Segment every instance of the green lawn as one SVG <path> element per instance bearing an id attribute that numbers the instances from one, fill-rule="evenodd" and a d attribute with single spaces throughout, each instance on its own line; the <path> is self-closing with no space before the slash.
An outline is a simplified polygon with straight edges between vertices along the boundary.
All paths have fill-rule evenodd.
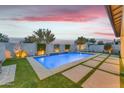
<path id="1" fill-rule="evenodd" d="M 77 84 L 76 84 L 62 75 L 61 73 L 56 74 L 48 78 L 41 81 L 42 80 L 39 80 L 32 68 L 26 59 L 8 59 L 10 60 L 6 60 L 3 65 L 5 66 L 6 65 L 16 64 L 17 66 L 16 72 L 15 81 L 9 84 L 10 85 L 6 85 L 0 86 L 1 87 L 10 87 L 25 88 L 78 88 L 81 86 Z"/>

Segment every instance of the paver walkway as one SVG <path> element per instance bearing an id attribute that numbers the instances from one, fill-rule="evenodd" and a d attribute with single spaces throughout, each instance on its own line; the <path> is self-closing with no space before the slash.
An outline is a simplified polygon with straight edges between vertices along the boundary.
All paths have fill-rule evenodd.
<path id="1" fill-rule="evenodd" d="M 118 65 L 120 64 L 119 58 L 117 58 L 109 57 L 105 62 Z"/>
<path id="2" fill-rule="evenodd" d="M 14 81 L 15 77 L 16 67 L 16 65 L 10 65 L 8 66 L 3 66 L 2 69 L 2 73 L 0 75 L 0 85 L 3 85 Z"/>
<path id="3" fill-rule="evenodd" d="M 109 57 L 117 57 L 118 58 L 120 56 L 116 55 L 112 55 Z"/>
<path id="4" fill-rule="evenodd" d="M 85 76 L 93 69 L 82 65 L 79 65 L 75 67 L 62 73 L 63 75 L 71 80 L 76 83 L 79 81 Z"/>
<path id="5" fill-rule="evenodd" d="M 120 75 L 119 77 L 120 71 L 119 62 L 119 58 L 117 57 L 112 56 L 108 57 L 108 55 L 104 54 L 106 55 L 102 55 L 98 56 L 97 57 L 83 63 L 82 62 L 82 66 L 80 65 L 77 66 L 68 70 L 61 74 L 63 74 L 63 75 L 71 80 L 76 83 L 80 83 L 78 82 L 84 78 L 84 77 L 88 75 L 88 73 L 92 71 L 93 70 L 89 68 L 91 67 L 92 68 L 96 68 L 96 71 L 92 73 L 91 74 L 87 79 L 86 81 L 82 82 L 81 86 L 83 87 L 90 88 L 120 88 Z M 97 68 L 96 67 L 104 60 L 106 61 L 104 62 Z M 104 59 L 108 58 L 107 59 L 107 60 Z M 90 67 L 87 67 L 88 66 Z"/>
<path id="6" fill-rule="evenodd" d="M 113 64 L 103 63 L 99 68 L 99 69 L 113 73 L 118 74 L 119 76 L 120 72 L 120 66 L 118 65 Z"/>
<path id="7" fill-rule="evenodd" d="M 102 57 L 97 57 L 95 58 L 91 59 L 93 60 L 102 61 L 106 58 Z"/>
<path id="8" fill-rule="evenodd" d="M 120 77 L 116 75 L 111 74 L 103 71 L 98 70 L 96 71 L 94 72 L 96 73 L 92 73 L 94 74 L 90 76 L 82 85 L 82 87 L 89 88 L 119 88 L 120 86 Z"/>
<path id="9" fill-rule="evenodd" d="M 91 66 L 89 67 L 94 67 L 94 68 L 102 62 L 94 60 L 90 60 L 82 64 L 84 65 Z"/>
<path id="10" fill-rule="evenodd" d="M 109 55 L 105 54 L 101 54 L 103 55 L 99 55 L 98 57 L 102 57 L 105 58 Z"/>

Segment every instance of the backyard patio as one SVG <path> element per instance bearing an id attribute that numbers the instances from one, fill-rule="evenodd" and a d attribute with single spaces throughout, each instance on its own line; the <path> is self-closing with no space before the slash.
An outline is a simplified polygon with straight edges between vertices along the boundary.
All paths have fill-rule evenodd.
<path id="1" fill-rule="evenodd" d="M 54 11 L 54 7 L 60 11 L 54 16 L 56 20 L 52 19 L 54 12 L 46 10 L 51 14 L 46 14 L 43 12 L 44 15 L 40 15 L 50 20 L 43 20 L 43 18 L 34 18 L 32 24 L 30 24 L 29 17 L 28 21 L 19 18 L 11 20 L 12 21 L 17 21 L 17 23 L 10 22 L 10 24 L 15 25 L 19 24 L 12 30 L 16 31 L 12 33 L 5 32 L 0 32 L 0 87 L 3 88 L 124 88 L 124 33 L 123 29 L 124 29 L 123 23 L 124 19 L 122 14 L 124 14 L 123 9 L 124 11 L 124 6 L 120 5 L 112 5 L 106 6 L 100 5 L 102 6 L 86 6 L 89 12 L 85 11 L 84 6 L 76 6 L 76 8 L 73 6 L 50 6 Z M 13 11 L 14 8 L 10 7 L 12 13 L 15 18 L 17 17 L 17 15 L 25 14 L 24 10 L 26 10 L 28 15 L 29 10 L 37 9 L 40 14 L 39 8 L 44 10 L 48 8 L 48 6 L 38 6 L 40 7 L 32 6 L 26 6 L 23 10 L 23 8 L 18 5 L 17 11 Z M 72 13 L 69 9 L 69 14 L 65 16 L 63 20 L 58 20 L 59 16 L 61 18 L 59 12 L 64 12 L 62 10 L 67 8 L 77 12 Z M 2 28 L 6 31 L 9 31 L 8 27 Z M 46 27 L 40 27 L 41 24 L 46 24 Z M 4 16 L 1 17 L 9 17 L 3 11 Z M 83 17 L 87 15 L 88 20 Z M 25 24 L 20 24 L 23 20 Z M 17 33 L 18 28 L 21 32 Z M 20 25 L 23 29 L 19 29 Z M 22 36 L 18 41 L 18 37 Z M 82 28 L 82 23 L 85 28 Z M 27 32 L 24 31 L 30 31 L 30 34 Z M 22 13 L 21 14 L 20 9 L 22 9 Z M 33 15 L 32 12 L 29 16 Z M 37 21 L 36 19 L 41 19 Z M 96 11 L 96 14 L 93 12 Z M 48 16 L 52 15 L 52 17 Z M 26 28 L 29 27 L 29 29 Z M 13 38 L 10 37 L 13 36 Z"/>
<path id="2" fill-rule="evenodd" d="M 120 72 L 123 70 L 120 64 L 122 64 L 120 59 L 119 56 L 116 55 L 100 54 L 99 55 L 86 61 L 76 65 L 58 73 L 47 78 L 42 80 L 40 80 L 26 59 L 9 59 L 4 62 L 3 67 L 4 69 L 4 66 L 8 66 L 11 65 L 16 64 L 16 72 L 14 80 L 10 82 L 9 81 L 4 85 L 3 86 L 0 79 L 0 87 L 50 87 L 48 88 L 64 87 L 68 88 L 70 87 L 75 88 L 73 87 L 97 88 L 95 87 L 107 88 L 111 87 L 115 88 L 124 87 L 124 79 L 122 76 L 124 75 L 120 75 Z M 4 81 L 6 81 L 5 79 Z"/>

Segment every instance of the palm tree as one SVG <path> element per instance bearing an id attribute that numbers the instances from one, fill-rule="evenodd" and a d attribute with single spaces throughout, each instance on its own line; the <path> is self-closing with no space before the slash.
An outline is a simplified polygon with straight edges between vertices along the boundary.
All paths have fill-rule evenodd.
<path id="1" fill-rule="evenodd" d="M 36 38 L 33 34 L 32 36 L 29 36 L 25 38 L 24 43 L 31 43 L 36 42 Z"/>
<path id="2" fill-rule="evenodd" d="M 0 33 L 0 42 L 8 42 L 9 40 L 8 36 L 6 35 L 2 35 L 4 34 Z"/>
<path id="3" fill-rule="evenodd" d="M 40 29 L 38 30 L 33 32 L 35 33 L 31 36 L 26 37 L 24 41 L 24 42 L 29 43 L 38 42 L 36 43 L 43 44 L 48 44 L 53 41 L 55 40 L 55 36 L 52 32 L 51 34 L 51 30 L 47 29 Z"/>
<path id="4" fill-rule="evenodd" d="M 46 45 L 55 40 L 55 35 L 53 33 L 51 33 L 51 30 L 48 29 L 44 29 L 44 28 L 43 29 L 39 29 L 40 30 L 34 31 L 34 35 L 36 37 L 36 41 L 38 43 L 38 52 L 42 54 L 43 53 L 44 54 L 45 53 Z M 44 51 L 44 53 L 43 52 Z M 45 47 L 44 46 L 45 46 Z M 44 48 L 43 48 L 44 47 Z"/>
<path id="5" fill-rule="evenodd" d="M 76 39 L 76 44 L 85 44 L 86 42 L 86 37 L 85 39 L 82 35 L 81 37 L 78 37 L 77 41 Z"/>
<path id="6" fill-rule="evenodd" d="M 36 36 L 36 41 L 39 43 L 43 43 L 48 44 L 53 41 L 55 40 L 55 36 L 52 32 L 51 34 L 51 30 L 47 29 L 39 29 L 38 31 L 34 31 L 34 35 Z"/>
<path id="7" fill-rule="evenodd" d="M 52 31 L 47 29 L 44 33 L 44 39 L 46 44 L 48 44 L 53 41 L 55 40 L 55 35 L 52 33 L 50 32 Z"/>
<path id="8" fill-rule="evenodd" d="M 39 43 L 44 43 L 44 33 L 45 33 L 44 29 L 40 29 L 36 31 L 34 31 L 34 36 L 36 37 L 36 41 Z"/>
<path id="9" fill-rule="evenodd" d="M 82 45 L 86 43 L 87 39 L 82 36 L 81 37 L 77 37 L 79 38 L 75 41 L 79 48 L 79 50 L 82 50 Z"/>

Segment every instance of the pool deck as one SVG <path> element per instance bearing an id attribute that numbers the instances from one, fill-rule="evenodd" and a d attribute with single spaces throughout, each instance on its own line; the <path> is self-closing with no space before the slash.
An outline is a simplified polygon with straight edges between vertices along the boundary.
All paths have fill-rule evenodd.
<path id="1" fill-rule="evenodd" d="M 29 63 L 40 80 L 45 81 L 43 80 L 49 77 L 55 75 L 56 77 L 56 73 L 60 74 L 65 77 L 68 81 L 68 82 L 72 82 L 77 85 L 84 88 L 118 88 L 122 87 L 121 85 L 121 81 L 120 68 L 121 62 L 119 56 L 115 55 L 101 54 L 99 53 L 91 57 L 76 61 L 59 67 L 60 68 L 52 69 L 54 70 L 49 70 L 44 67 L 39 63 L 35 61 L 36 60 L 32 58 L 34 57 L 28 57 L 27 59 Z M 14 84 L 10 82 L 13 82 L 15 78 L 16 66 L 17 65 L 11 65 L 1 68 L 3 69 L 3 73 L 0 76 L 0 85 L 7 85 Z"/>
<path id="2" fill-rule="evenodd" d="M 68 70 L 62 73 L 63 75 L 72 81 L 77 83 L 81 85 L 81 87 L 88 88 L 120 88 L 120 66 L 119 57 L 117 57 L 106 55 L 107 56 L 103 55 L 101 55 L 97 56 L 97 57 L 83 63 L 82 62 L 83 68 L 79 67 L 79 65 L 74 68 Z M 87 71 L 86 70 L 85 72 L 86 66 L 88 70 L 88 68 L 92 68 Z M 78 76 L 78 80 L 76 81 L 76 80 Z M 114 61 L 113 63 L 113 59 L 115 59 Z M 76 71 L 78 70 L 80 69 L 80 71 Z M 103 60 L 99 59 L 102 58 Z M 80 72 L 82 73 L 77 73 Z M 83 73 L 85 74 L 80 74 Z M 87 73 L 88 72 L 90 73 Z"/>
<path id="3" fill-rule="evenodd" d="M 67 64 L 65 64 L 57 68 L 49 70 L 50 69 L 47 69 L 39 63 L 32 57 L 27 57 L 28 62 L 29 62 L 33 69 L 36 73 L 40 80 L 42 80 L 50 76 L 65 70 L 72 67 L 77 65 L 90 59 L 101 54 L 97 53 L 99 54 L 94 53 L 94 55 L 90 57 L 81 59 Z"/>

